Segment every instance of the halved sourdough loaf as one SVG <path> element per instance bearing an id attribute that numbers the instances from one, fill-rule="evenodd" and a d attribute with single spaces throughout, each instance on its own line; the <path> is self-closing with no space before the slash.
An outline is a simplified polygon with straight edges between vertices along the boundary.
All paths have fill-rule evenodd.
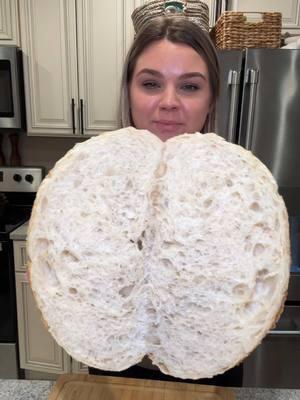
<path id="1" fill-rule="evenodd" d="M 106 370 L 123 370 L 137 363 L 147 354 L 162 372 L 178 377 L 196 379 L 220 374 L 243 360 L 260 342 L 279 317 L 288 287 L 290 256 L 287 212 L 274 180 L 267 168 L 247 150 L 227 142 L 215 134 L 184 134 L 171 139 L 164 143 L 150 132 L 127 128 L 98 136 L 77 145 L 60 160 L 42 183 L 35 202 L 28 233 L 28 249 L 31 285 L 38 305 L 53 337 L 74 358 L 90 366 Z"/>

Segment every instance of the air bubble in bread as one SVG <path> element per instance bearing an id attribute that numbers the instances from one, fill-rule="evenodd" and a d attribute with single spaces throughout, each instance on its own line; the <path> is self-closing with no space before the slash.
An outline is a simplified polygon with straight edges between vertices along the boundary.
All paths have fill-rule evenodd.
<path id="1" fill-rule="evenodd" d="M 126 128 L 121 130 L 102 134 L 77 145 L 58 162 L 40 186 L 29 225 L 28 246 L 31 285 L 38 305 L 53 337 L 72 357 L 90 366 L 104 370 L 121 371 L 137 363 L 146 355 L 165 373 L 184 379 L 206 378 L 222 373 L 240 362 L 258 345 L 279 317 L 288 287 L 290 255 L 287 212 L 272 175 L 264 165 L 248 151 L 213 134 L 184 134 L 163 142 L 150 132 Z"/>

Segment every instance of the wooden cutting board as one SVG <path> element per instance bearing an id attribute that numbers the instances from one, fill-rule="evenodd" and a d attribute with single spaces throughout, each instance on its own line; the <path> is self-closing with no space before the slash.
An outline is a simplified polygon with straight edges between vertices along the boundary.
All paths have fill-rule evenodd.
<path id="1" fill-rule="evenodd" d="M 126 378 L 73 374 L 61 375 L 50 394 L 49 400 L 234 400 L 235 398 L 233 391 L 229 389 L 214 386 L 172 382 Z"/>

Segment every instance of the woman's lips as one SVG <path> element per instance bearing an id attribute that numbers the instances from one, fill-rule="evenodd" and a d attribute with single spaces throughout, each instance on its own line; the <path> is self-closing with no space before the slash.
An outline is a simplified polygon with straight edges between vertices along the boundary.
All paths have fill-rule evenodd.
<path id="1" fill-rule="evenodd" d="M 183 123 L 175 121 L 165 120 L 157 120 L 159 121 L 154 121 L 155 126 L 159 129 L 166 131 L 170 132 L 168 131 L 178 130 L 178 128 L 183 127 Z"/>

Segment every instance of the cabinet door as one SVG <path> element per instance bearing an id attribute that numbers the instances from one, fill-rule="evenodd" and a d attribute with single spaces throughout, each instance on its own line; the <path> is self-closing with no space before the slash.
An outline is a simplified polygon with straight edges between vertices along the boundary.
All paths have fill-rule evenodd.
<path id="1" fill-rule="evenodd" d="M 24 240 L 19 241 L 15 240 L 13 241 L 14 253 L 14 259 L 15 271 L 20 272 L 26 272 L 27 268 L 27 260 L 26 245 L 26 241 Z"/>
<path id="2" fill-rule="evenodd" d="M 209 27 L 213 27 L 215 25 L 216 19 L 216 14 L 217 0 L 201 0 L 208 5 L 209 9 Z"/>
<path id="3" fill-rule="evenodd" d="M 119 89 L 123 64 L 129 44 L 133 37 L 133 30 L 130 15 L 137 3 L 131 0 L 78 0 L 77 4 L 78 32 L 78 55 L 79 77 L 79 90 L 83 108 L 83 128 L 86 135 L 116 129 L 117 125 L 117 113 L 119 94 Z"/>
<path id="4" fill-rule="evenodd" d="M 19 32 L 18 17 L 18 13 L 17 0 L 0 0 L 0 45 L 19 45 Z"/>
<path id="5" fill-rule="evenodd" d="M 76 114 L 78 94 L 77 75 L 76 30 L 76 9 L 74 0 L 21 0 L 20 5 L 20 14 L 22 45 L 24 56 L 24 74 L 26 98 L 27 130 L 29 135 L 73 135 L 72 100 L 74 98 L 74 114 Z"/>
<path id="6" fill-rule="evenodd" d="M 88 366 L 87 366 L 84 364 L 75 360 L 76 359 L 72 359 L 72 369 L 71 367 L 72 373 L 75 373 L 88 374 Z"/>
<path id="7" fill-rule="evenodd" d="M 126 55 L 133 41 L 134 35 L 134 29 L 133 24 L 131 19 L 131 15 L 135 8 L 139 7 L 143 5 L 148 1 L 146 0 L 125 0 L 123 5 L 124 19 L 126 22 L 124 26 L 124 30 L 125 50 L 125 54 L 124 61 L 126 56 Z"/>
<path id="8" fill-rule="evenodd" d="M 17 311 L 18 321 L 19 348 L 20 354 L 20 364 L 21 368 L 38 371 L 61 374 L 70 372 L 70 356 L 56 343 L 43 324 L 41 314 L 37 307 L 25 273 L 17 272 L 16 277 Z"/>
<path id="9" fill-rule="evenodd" d="M 260 11 L 258 12 L 267 11 L 276 11 L 282 13 L 282 23 L 283 31 L 288 31 L 292 33 L 296 33 L 300 34 L 300 0 L 284 0 L 286 1 L 278 0 L 229 0 L 227 8 L 228 10 L 241 11 Z M 260 18 L 250 14 L 248 19 L 251 21 L 255 21 Z"/>

